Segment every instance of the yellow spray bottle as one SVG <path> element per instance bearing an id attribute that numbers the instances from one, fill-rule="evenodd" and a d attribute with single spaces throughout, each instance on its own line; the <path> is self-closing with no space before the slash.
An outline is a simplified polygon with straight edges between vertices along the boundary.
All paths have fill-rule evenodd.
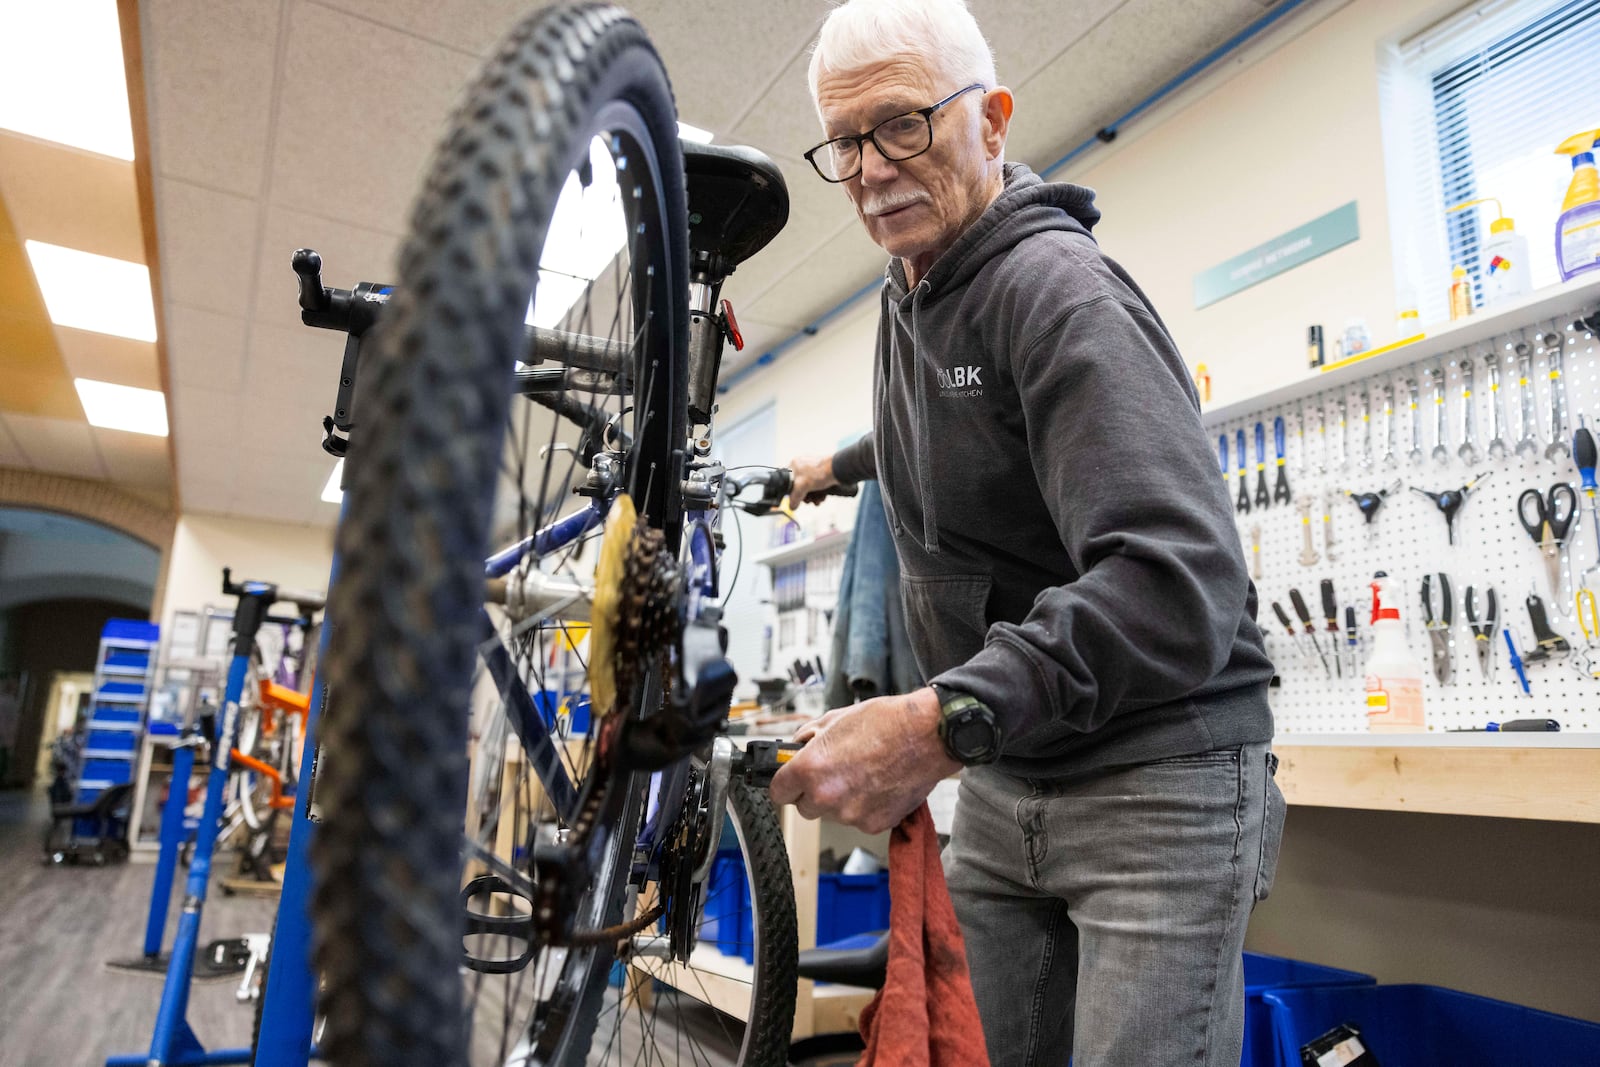
<path id="1" fill-rule="evenodd" d="M 1595 152 L 1600 140 L 1600 130 L 1591 130 L 1570 137 L 1558 147 L 1557 154 L 1570 156 L 1573 174 L 1556 227 L 1556 257 L 1562 279 L 1567 280 L 1581 273 L 1600 269 L 1600 175 L 1596 172 Z"/>
<path id="2" fill-rule="evenodd" d="M 1532 289 L 1527 241 L 1514 231 L 1514 220 L 1505 216 L 1500 200 L 1492 196 L 1463 201 L 1449 208 L 1447 214 L 1485 203 L 1494 203 L 1497 217 L 1490 224 L 1490 236 L 1483 246 L 1479 257 L 1484 305 L 1490 307 L 1504 300 L 1524 295 Z"/>

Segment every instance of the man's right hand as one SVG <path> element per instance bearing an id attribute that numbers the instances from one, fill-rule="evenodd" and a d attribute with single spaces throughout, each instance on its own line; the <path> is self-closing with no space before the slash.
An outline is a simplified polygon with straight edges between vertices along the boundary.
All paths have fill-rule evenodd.
<path id="1" fill-rule="evenodd" d="M 802 501 L 819 503 L 825 491 L 840 485 L 833 473 L 832 457 L 803 457 L 793 458 L 788 465 L 793 473 L 792 487 L 785 503 L 791 509 L 797 508 Z"/>

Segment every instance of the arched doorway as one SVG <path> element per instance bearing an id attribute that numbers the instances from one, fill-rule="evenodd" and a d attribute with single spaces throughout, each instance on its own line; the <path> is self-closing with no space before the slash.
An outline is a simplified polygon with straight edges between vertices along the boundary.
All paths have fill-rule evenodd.
<path id="1" fill-rule="evenodd" d="M 61 672 L 93 671 L 101 630 L 107 618 L 148 618 L 160 572 L 162 549 L 118 530 L 86 519 L 37 508 L 0 506 L 0 787 L 28 786 L 33 782 L 42 738 L 47 731 L 46 713 L 52 681 Z"/>

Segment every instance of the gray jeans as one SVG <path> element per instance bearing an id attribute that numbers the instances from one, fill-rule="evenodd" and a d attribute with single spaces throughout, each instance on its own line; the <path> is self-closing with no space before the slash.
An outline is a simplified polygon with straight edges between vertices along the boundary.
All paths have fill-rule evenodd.
<path id="1" fill-rule="evenodd" d="M 1058 782 L 1024 782 L 986 767 L 964 771 L 944 867 L 960 923 L 992 1067 L 1065 1067 L 1071 1056 L 1076 1067 L 1234 1067 L 1240 1062 L 1244 1012 L 1242 952 L 1249 913 L 1271 888 L 1286 810 L 1274 778 L 1277 760 L 1265 742 L 1120 768 Z"/>

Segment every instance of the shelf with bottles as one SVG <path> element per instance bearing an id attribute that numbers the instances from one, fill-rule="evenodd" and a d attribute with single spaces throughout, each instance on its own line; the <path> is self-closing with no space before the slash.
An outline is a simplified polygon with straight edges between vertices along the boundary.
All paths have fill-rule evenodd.
<path id="1" fill-rule="evenodd" d="M 1397 369 L 1409 363 L 1441 355 L 1517 331 L 1530 323 L 1555 318 L 1571 312 L 1589 314 L 1600 299 L 1600 271 L 1579 276 L 1560 285 L 1550 286 L 1458 320 L 1440 324 L 1401 342 L 1372 350 L 1308 372 L 1287 384 L 1224 404 L 1202 406 L 1202 423 L 1209 429 L 1261 409 L 1302 399 L 1339 385 L 1347 385 L 1365 377 Z"/>

